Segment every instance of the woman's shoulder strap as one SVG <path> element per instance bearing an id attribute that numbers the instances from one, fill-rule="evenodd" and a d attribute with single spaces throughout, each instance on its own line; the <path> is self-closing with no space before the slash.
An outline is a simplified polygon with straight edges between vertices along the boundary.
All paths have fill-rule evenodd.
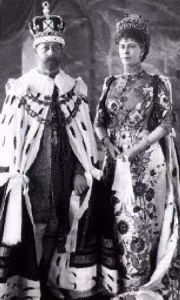
<path id="1" fill-rule="evenodd" d="M 105 97 L 106 97 L 109 90 L 112 84 L 116 78 L 116 77 L 112 75 L 113 76 L 107 77 L 105 78 L 103 90 L 104 92 L 103 93 Z"/>
<path id="2" fill-rule="evenodd" d="M 116 78 L 113 74 L 112 76 L 108 77 L 107 76 L 105 80 L 107 87 L 111 85 L 112 83 Z"/>

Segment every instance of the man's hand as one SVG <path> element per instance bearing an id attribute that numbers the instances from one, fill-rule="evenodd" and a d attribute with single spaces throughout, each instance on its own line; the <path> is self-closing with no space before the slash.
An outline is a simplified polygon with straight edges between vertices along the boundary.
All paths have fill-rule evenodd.
<path id="1" fill-rule="evenodd" d="M 120 152 L 116 146 L 112 144 L 108 136 L 106 136 L 104 140 L 104 145 L 108 150 L 110 154 L 113 159 L 116 159 L 117 155 L 120 155 Z"/>
<path id="2" fill-rule="evenodd" d="M 120 152 L 116 146 L 111 143 L 109 143 L 107 147 L 110 154 L 113 159 L 116 159 L 117 156 L 120 155 Z"/>
<path id="3" fill-rule="evenodd" d="M 84 175 L 76 174 L 74 178 L 74 183 L 73 181 L 74 187 L 75 192 L 79 195 L 86 191 L 88 187 L 86 179 Z"/>

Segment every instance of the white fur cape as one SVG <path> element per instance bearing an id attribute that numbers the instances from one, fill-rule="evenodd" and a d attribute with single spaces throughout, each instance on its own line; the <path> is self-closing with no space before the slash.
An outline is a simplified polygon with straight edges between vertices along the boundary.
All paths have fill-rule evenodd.
<path id="1" fill-rule="evenodd" d="M 96 177 L 98 174 L 92 163 L 97 163 L 97 151 L 89 114 L 89 107 L 85 100 L 87 96 L 87 89 L 85 84 L 81 78 L 74 79 L 67 75 L 61 70 L 57 76 L 53 79 L 45 75 L 39 73 L 36 69 L 32 70 L 18 79 L 11 79 L 7 84 L 7 96 L 2 111 L 0 119 L 0 187 L 7 183 L 6 193 L 1 206 L 0 213 L 0 218 L 2 217 L 6 203 L 8 202 L 2 242 L 7 245 L 14 245 L 21 241 L 22 209 L 22 204 L 23 194 L 25 199 L 27 208 L 33 225 L 33 219 L 30 201 L 28 194 L 28 179 L 26 175 L 27 172 L 36 158 L 39 148 L 44 128 L 44 121 L 47 115 L 49 107 L 47 104 L 51 99 L 55 85 L 57 86 L 59 95 L 58 97 L 60 107 L 63 112 L 66 119 L 70 116 L 77 102 L 81 102 L 76 113 L 66 127 L 72 149 L 85 170 L 85 174 L 90 188 L 82 205 L 76 212 L 76 228 L 79 219 L 87 208 L 92 186 L 92 175 Z M 67 101 L 64 102 L 63 95 L 67 94 Z M 66 94 L 73 89 L 74 93 Z M 74 198 L 73 193 L 71 203 Z"/>

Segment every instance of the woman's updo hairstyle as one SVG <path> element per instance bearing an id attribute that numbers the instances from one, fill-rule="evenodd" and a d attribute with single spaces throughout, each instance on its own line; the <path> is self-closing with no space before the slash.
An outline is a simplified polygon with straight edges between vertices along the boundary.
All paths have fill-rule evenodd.
<path id="1" fill-rule="evenodd" d="M 116 30 L 115 41 L 118 45 L 122 38 L 128 39 L 128 38 L 132 39 L 137 42 L 144 51 L 143 55 L 141 59 L 141 62 L 145 60 L 146 57 L 149 52 L 150 42 L 150 38 L 148 26 L 147 22 L 141 15 L 131 14 L 133 15 L 128 15 L 126 14 L 124 19 L 120 20 L 122 21 L 117 21 L 116 26 Z"/>

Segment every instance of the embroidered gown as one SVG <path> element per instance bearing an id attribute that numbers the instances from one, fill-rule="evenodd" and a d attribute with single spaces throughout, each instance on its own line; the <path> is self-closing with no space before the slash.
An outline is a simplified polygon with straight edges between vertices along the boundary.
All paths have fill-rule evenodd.
<path id="1" fill-rule="evenodd" d="M 138 154 L 130 163 L 130 171 L 132 182 L 132 188 L 134 196 L 130 210 L 127 203 L 121 203 L 112 188 L 116 163 L 107 151 L 103 169 L 103 179 L 101 180 L 100 193 L 98 200 L 99 241 L 100 285 L 103 293 L 109 295 L 121 295 L 117 299 L 161 299 L 158 294 L 151 298 L 146 295 L 145 298 L 135 298 L 136 292 L 149 281 L 152 274 L 156 267 L 156 260 L 159 241 L 160 239 L 166 203 L 167 183 L 166 175 L 167 167 L 164 155 L 160 143 L 156 142 L 145 150 Z M 169 133 L 172 126 L 172 119 L 171 102 L 169 98 L 168 92 L 162 80 L 158 79 L 158 86 L 153 76 L 148 74 L 143 70 L 136 75 L 124 75 L 114 76 L 105 80 L 103 92 L 98 105 L 95 121 L 95 129 L 99 137 L 103 138 L 107 133 L 113 145 L 116 145 L 121 153 L 125 150 L 131 147 L 149 134 L 152 129 L 160 125 Z M 162 295 L 169 294 L 169 287 L 166 281 Z M 177 275 L 173 279 L 177 279 Z M 178 289 L 176 284 L 176 292 Z"/>

